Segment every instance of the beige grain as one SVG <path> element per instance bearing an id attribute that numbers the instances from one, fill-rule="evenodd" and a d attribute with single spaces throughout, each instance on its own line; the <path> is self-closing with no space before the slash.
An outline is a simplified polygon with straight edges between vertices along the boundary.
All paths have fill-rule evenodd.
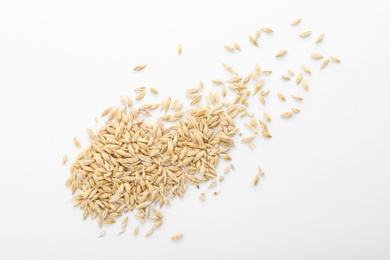
<path id="1" fill-rule="evenodd" d="M 326 34 L 322 34 L 318 36 L 315 41 L 316 42 L 318 43 L 322 41 L 325 35 Z"/>
<path id="2" fill-rule="evenodd" d="M 284 50 L 280 50 L 275 56 L 276 57 L 280 57 L 285 55 L 285 53 L 286 55 L 288 51 L 283 49 Z"/>
<path id="3" fill-rule="evenodd" d="M 143 69 L 148 65 L 146 64 L 141 64 L 143 65 L 139 65 L 133 68 L 134 71 L 138 71 Z"/>
<path id="4" fill-rule="evenodd" d="M 293 20 L 291 24 L 291 25 L 295 25 L 299 24 L 302 20 L 302 18 L 297 18 Z"/>
<path id="5" fill-rule="evenodd" d="M 286 118 L 290 117 L 295 113 L 291 112 L 286 112 L 282 114 L 281 115 L 282 118 Z"/>
<path id="6" fill-rule="evenodd" d="M 301 37 L 309 37 L 307 36 L 311 35 L 311 31 L 305 31 L 300 34 L 298 35 Z"/>
<path id="7" fill-rule="evenodd" d="M 182 234 L 176 234 L 172 236 L 171 239 L 172 240 L 178 240 L 182 238 L 183 238 L 184 235 Z"/>
<path id="8" fill-rule="evenodd" d="M 179 44 L 177 49 L 178 53 L 178 55 L 181 55 L 182 51 L 182 46 L 183 45 Z"/>

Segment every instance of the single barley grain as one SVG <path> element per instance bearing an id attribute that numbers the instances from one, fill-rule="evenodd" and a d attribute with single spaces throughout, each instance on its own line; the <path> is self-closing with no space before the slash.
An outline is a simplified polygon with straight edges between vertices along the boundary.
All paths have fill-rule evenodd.
<path id="1" fill-rule="evenodd" d="M 272 136 L 268 133 L 270 132 L 264 131 L 261 132 L 264 137 L 268 138 L 272 138 Z"/>
<path id="2" fill-rule="evenodd" d="M 288 51 L 283 49 L 284 50 L 280 50 L 275 56 L 276 57 L 280 57 L 285 55 Z"/>
<path id="3" fill-rule="evenodd" d="M 63 157 L 62 162 L 63 166 L 67 161 L 67 159 L 68 157 L 66 153 Z"/>
<path id="4" fill-rule="evenodd" d="M 291 110 L 295 113 L 299 113 L 300 111 L 300 109 L 296 108 L 291 108 Z"/>
<path id="5" fill-rule="evenodd" d="M 106 232 L 105 231 L 101 231 L 98 237 L 99 238 L 103 237 L 104 235 L 105 237 Z"/>
<path id="6" fill-rule="evenodd" d="M 119 233 L 118 231 L 118 235 L 124 234 L 123 233 L 127 230 L 125 229 L 121 229 Z"/>
<path id="7" fill-rule="evenodd" d="M 128 221 L 128 217 L 126 216 L 122 221 L 121 226 L 122 230 L 123 228 L 124 230 L 127 225 Z"/>
<path id="8" fill-rule="evenodd" d="M 311 57 L 315 59 L 322 59 L 323 57 L 323 55 L 317 53 L 313 53 L 312 55 L 311 53 Z"/>
<path id="9" fill-rule="evenodd" d="M 252 182 L 255 187 L 258 183 L 259 179 L 259 175 L 257 174 L 256 174 L 252 181 Z"/>
<path id="10" fill-rule="evenodd" d="M 302 73 L 299 73 L 296 78 L 296 83 L 297 85 L 301 82 L 302 78 Z"/>
<path id="11" fill-rule="evenodd" d="M 323 34 L 322 34 L 318 36 L 315 41 L 318 43 L 322 41 L 325 35 Z"/>
<path id="12" fill-rule="evenodd" d="M 235 49 L 235 48 L 229 45 L 225 45 L 224 48 L 230 51 L 234 51 Z"/>
<path id="13" fill-rule="evenodd" d="M 182 51 L 182 46 L 183 45 L 179 44 L 177 49 L 178 53 L 178 55 L 181 55 Z"/>
<path id="14" fill-rule="evenodd" d="M 333 62 L 338 63 L 342 62 L 341 61 L 341 60 L 333 56 L 330 56 L 330 58 Z"/>
<path id="15" fill-rule="evenodd" d="M 307 81 L 303 80 L 303 83 L 302 84 L 305 90 L 308 91 L 308 85 Z"/>
<path id="16" fill-rule="evenodd" d="M 291 25 L 295 25 L 299 24 L 302 20 L 302 18 L 296 18 L 298 19 L 294 19 L 291 24 Z"/>
<path id="17" fill-rule="evenodd" d="M 254 39 L 250 34 L 249 36 L 249 40 L 251 44 L 257 47 L 259 47 L 259 45 L 256 39 Z"/>
<path id="18" fill-rule="evenodd" d="M 215 181 L 211 183 L 208 187 L 210 189 L 216 186 L 217 184 L 217 182 Z"/>
<path id="19" fill-rule="evenodd" d="M 305 31 L 300 34 L 298 35 L 301 37 L 306 37 L 310 35 L 311 35 L 311 31 Z"/>
<path id="20" fill-rule="evenodd" d="M 301 65 L 301 67 L 307 74 L 312 75 L 311 71 L 307 66 Z"/>
<path id="21" fill-rule="evenodd" d="M 287 75 L 283 74 L 282 73 L 281 77 L 286 80 L 291 80 L 291 77 Z"/>
<path id="22" fill-rule="evenodd" d="M 286 112 L 282 114 L 281 113 L 281 118 L 286 118 L 290 117 L 295 113 L 291 112 Z"/>
<path id="23" fill-rule="evenodd" d="M 288 69 L 287 70 L 290 76 L 293 76 L 291 77 L 295 76 L 295 74 L 292 70 Z"/>
<path id="24" fill-rule="evenodd" d="M 294 94 L 291 95 L 291 96 L 296 99 L 299 100 L 303 100 L 305 99 L 300 96 L 301 95 Z"/>
<path id="25" fill-rule="evenodd" d="M 135 227 L 134 230 L 134 236 L 137 236 L 138 234 L 138 227 Z"/>
<path id="26" fill-rule="evenodd" d="M 279 92 L 278 94 L 277 92 L 277 97 L 284 102 L 286 101 L 286 99 L 284 95 L 283 94 Z"/>
<path id="27" fill-rule="evenodd" d="M 268 33 L 273 33 L 274 32 L 273 29 L 269 28 L 261 28 L 262 31 Z"/>
<path id="28" fill-rule="evenodd" d="M 236 50 L 241 51 L 241 48 L 239 44 L 235 42 L 234 43 L 233 45 Z"/>
<path id="29" fill-rule="evenodd" d="M 172 236 L 171 239 L 172 240 L 179 240 L 180 239 L 185 235 L 181 234 L 176 234 Z"/>
<path id="30" fill-rule="evenodd" d="M 201 193 L 199 197 L 202 201 L 205 201 L 205 193 Z"/>
<path id="31" fill-rule="evenodd" d="M 146 64 L 141 64 L 143 65 L 139 65 L 133 68 L 134 71 L 138 71 L 143 69 L 148 65 Z"/>
<path id="32" fill-rule="evenodd" d="M 80 143 L 76 137 L 74 137 L 73 141 L 76 147 L 80 149 L 81 148 L 81 144 Z"/>
<path id="33" fill-rule="evenodd" d="M 263 176 L 264 178 L 265 173 L 264 175 L 264 172 L 260 166 L 258 164 L 258 172 L 262 178 Z"/>
<path id="34" fill-rule="evenodd" d="M 149 89 L 151 93 L 156 94 L 158 94 L 158 91 L 154 88 L 150 87 Z"/>
<path id="35" fill-rule="evenodd" d="M 263 115 L 265 119 L 269 122 L 271 122 L 271 117 L 265 112 L 264 111 Z"/>
<path id="36" fill-rule="evenodd" d="M 153 233 L 153 229 L 151 229 L 144 235 L 147 237 L 151 236 Z"/>
<path id="37" fill-rule="evenodd" d="M 320 69 L 322 69 L 326 67 L 329 63 L 330 59 L 325 59 L 320 66 Z"/>

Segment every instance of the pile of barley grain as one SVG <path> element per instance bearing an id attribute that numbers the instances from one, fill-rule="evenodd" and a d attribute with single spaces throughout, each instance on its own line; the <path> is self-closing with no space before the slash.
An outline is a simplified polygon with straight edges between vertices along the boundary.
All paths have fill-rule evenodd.
<path id="1" fill-rule="evenodd" d="M 212 83 L 221 86 L 221 95 L 211 91 L 204 98 L 207 102 L 202 106 L 200 102 L 203 97 L 199 92 L 204 89 L 202 81 L 197 88 L 187 89 L 186 95 L 192 108 L 183 110 L 183 105 L 176 100 L 172 102 L 170 97 L 158 104 L 146 104 L 135 107 L 130 97 L 121 97 L 121 106 L 107 108 L 101 116 L 106 118 L 105 125 L 95 133 L 88 129 L 90 145 L 81 152 L 71 166 L 71 175 L 65 183 L 77 195 L 73 197 L 75 204 L 83 210 L 83 218 L 97 219 L 98 225 L 115 223 L 117 218 L 130 211 L 136 210 L 135 216 L 143 223 L 148 219 L 154 221 L 153 228 L 145 234 L 149 237 L 163 222 L 163 216 L 156 206 L 162 207 L 170 204 L 170 199 L 176 196 L 182 197 L 189 185 L 197 185 L 210 181 L 209 188 L 216 186 L 216 180 L 223 181 L 224 177 L 217 175 L 216 168 L 220 159 L 231 160 L 227 153 L 234 144 L 233 138 L 239 131 L 234 120 L 236 116 L 249 117 L 249 122 L 245 124 L 254 134 L 241 139 L 241 143 L 247 143 L 250 148 L 254 148 L 253 140 L 261 135 L 266 138 L 272 138 L 266 122 L 271 122 L 271 118 L 267 113 L 263 113 L 264 121 L 256 119 L 254 114 L 247 110 L 249 97 L 256 95 L 261 103 L 266 104 L 266 97 L 271 90 L 262 90 L 265 81 L 262 75 L 271 75 L 272 71 L 262 70 L 257 63 L 247 77 L 241 77 L 230 65 L 222 64 L 225 69 L 233 75 L 227 80 L 214 79 Z M 249 36 L 249 42 L 259 48 L 259 37 L 261 33 L 275 33 L 271 28 L 260 28 L 253 36 Z M 146 123 L 143 117 L 150 116 L 150 111 L 158 109 L 163 113 L 154 124 Z M 308 90 L 308 84 L 301 72 L 296 76 L 296 85 L 302 83 L 303 88 Z M 135 100 L 141 100 L 146 94 L 147 90 L 144 86 L 134 89 L 137 93 Z M 293 108 L 281 114 L 281 118 L 288 118 L 300 112 L 299 108 Z M 253 180 L 253 185 L 257 185 L 259 178 L 265 175 L 259 165 L 258 171 Z M 224 45 L 228 51 L 241 51 L 240 44 Z M 326 67 L 330 60 L 339 64 L 339 59 L 331 56 L 320 65 L 320 69 Z M 233 91 L 235 98 L 230 102 L 221 100 L 226 98 L 227 89 Z M 289 80 L 297 74 L 288 69 L 288 74 L 281 75 L 282 79 Z M 125 232 L 128 219 L 126 216 L 122 221 L 120 234 Z M 288 50 L 282 50 L 275 55 L 279 59 L 287 54 Z M 303 72 L 312 75 L 311 71 L 307 66 L 301 65 Z M 314 59 L 324 59 L 321 54 L 315 53 L 310 55 Z M 286 102 L 286 96 L 279 92 L 277 96 L 282 102 Z M 311 30 L 299 34 L 300 37 L 310 37 Z M 226 174 L 235 167 L 231 164 L 222 171 Z M 144 69 L 147 64 L 135 66 L 135 72 Z M 175 240 L 182 238 L 183 234 L 175 234 L 170 239 Z M 302 22 L 299 18 L 292 22 L 293 27 Z M 292 99 L 303 100 L 300 95 L 293 94 Z M 74 137 L 74 144 L 81 149 L 80 142 Z M 253 81 L 253 91 L 248 88 L 248 81 Z M 324 33 L 316 39 L 317 44 L 323 40 Z M 155 88 L 149 88 L 150 93 L 159 94 Z M 178 54 L 182 54 L 182 45 L 179 43 Z M 200 199 L 205 201 L 205 194 L 201 192 Z M 63 159 L 63 165 L 67 160 L 67 154 Z M 137 226 L 134 230 L 134 235 L 138 234 Z M 102 231 L 99 237 L 104 236 L 106 231 Z M 214 192 L 215 196 L 220 192 Z"/>

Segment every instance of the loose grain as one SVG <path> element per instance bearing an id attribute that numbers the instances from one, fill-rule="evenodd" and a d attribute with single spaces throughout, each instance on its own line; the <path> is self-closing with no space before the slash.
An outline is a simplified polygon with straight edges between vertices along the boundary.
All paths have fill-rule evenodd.
<path id="1" fill-rule="evenodd" d="M 182 238 L 183 238 L 184 235 L 182 234 L 176 234 L 172 236 L 171 239 L 172 240 L 178 240 Z"/>

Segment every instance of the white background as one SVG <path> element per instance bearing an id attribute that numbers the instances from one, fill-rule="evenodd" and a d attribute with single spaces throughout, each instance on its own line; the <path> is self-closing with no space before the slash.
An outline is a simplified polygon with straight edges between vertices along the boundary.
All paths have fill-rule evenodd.
<path id="1" fill-rule="evenodd" d="M 95 1 L 1 1 L 0 6 L 0 173 L 0 259 L 275 259 L 390 259 L 390 167 L 389 50 L 390 42 L 388 30 L 390 18 L 386 1 Z M 255 97 L 250 106 L 259 116 L 265 110 L 274 118 L 269 125 L 273 140 L 257 139 L 254 152 L 240 144 L 230 153 L 237 171 L 228 173 L 224 182 L 215 187 L 222 192 L 216 198 L 205 186 L 207 201 L 203 202 L 198 199 L 200 191 L 190 188 L 183 199 L 174 199 L 170 208 L 163 208 L 164 224 L 149 238 L 144 237 L 151 223 L 141 226 L 134 218 L 130 218 L 128 231 L 118 237 L 119 224 L 106 229 L 107 236 L 98 240 L 99 230 L 95 221 L 82 220 L 82 213 L 66 201 L 71 197 L 70 190 L 63 186 L 69 174 L 69 165 L 61 166 L 62 155 L 67 153 L 71 162 L 78 152 L 72 143 L 73 136 L 78 136 L 83 145 L 87 145 L 86 127 L 96 129 L 94 118 L 106 107 L 118 104 L 120 95 L 134 95 L 132 88 L 143 85 L 160 89 L 160 98 L 172 96 L 184 99 L 184 91 L 203 80 L 209 90 L 218 91 L 218 87 L 209 83 L 211 79 L 229 77 L 221 66 L 223 61 L 246 77 L 257 61 L 264 69 L 271 69 L 275 72 L 264 88 L 271 90 L 267 106 L 261 106 Z M 306 93 L 292 83 L 286 83 L 278 76 L 289 68 L 298 73 L 300 63 L 312 67 L 313 77 L 303 76 L 309 81 L 310 91 Z M 330 63 L 322 72 L 318 68 L 320 63 L 308 57 L 313 51 L 342 58 L 341 64 Z M 248 36 L 261 27 L 273 27 L 274 35 L 260 35 L 260 49 L 249 45 Z M 283 104 L 274 97 L 277 91 L 303 94 L 305 101 Z M 259 163 L 267 174 L 255 189 L 250 185 Z M 292 106 L 300 107 L 302 112 L 287 121 L 277 116 Z M 229 53 L 222 47 L 235 41 L 241 44 L 242 53 Z M 276 60 L 273 55 L 282 48 L 290 50 L 286 57 Z M 142 62 L 150 65 L 137 74 L 130 69 Z M 307 28 L 314 34 L 305 40 L 296 36 Z M 168 238 L 175 233 L 183 233 L 185 238 L 175 243 Z M 320 45 L 313 44 L 315 37 L 322 33 L 327 34 Z M 304 19 L 298 27 L 291 27 L 290 22 L 299 16 Z M 179 42 L 184 46 L 182 56 L 178 57 L 176 49 Z M 131 231 L 140 225 L 140 233 L 135 239 Z M 222 161 L 218 172 L 225 166 Z"/>

